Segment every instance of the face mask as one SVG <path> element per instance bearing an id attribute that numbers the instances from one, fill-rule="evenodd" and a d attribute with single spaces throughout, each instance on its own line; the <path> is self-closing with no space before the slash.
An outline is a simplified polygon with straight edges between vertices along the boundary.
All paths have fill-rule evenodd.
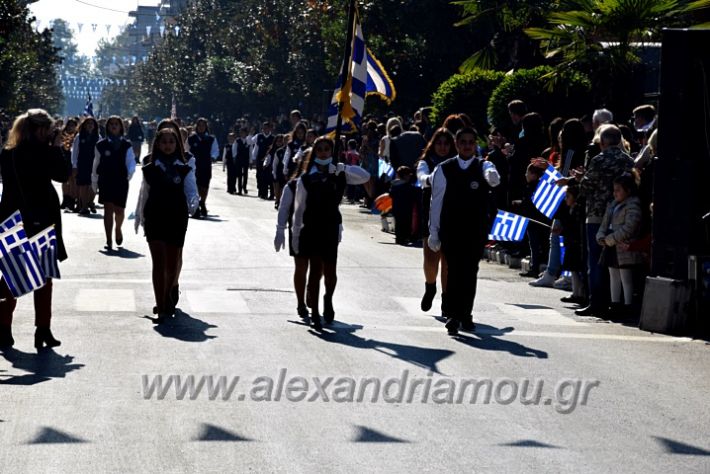
<path id="1" fill-rule="evenodd" d="M 326 166 L 331 164 L 332 162 L 332 158 L 322 159 L 320 159 L 316 158 L 315 160 L 316 164 L 323 166 Z"/>

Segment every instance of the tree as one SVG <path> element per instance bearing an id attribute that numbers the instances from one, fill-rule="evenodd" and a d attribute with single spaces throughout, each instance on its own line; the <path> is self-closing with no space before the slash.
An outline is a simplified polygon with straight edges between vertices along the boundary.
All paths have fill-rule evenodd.
<path id="1" fill-rule="evenodd" d="M 449 114 L 458 113 L 465 113 L 471 117 L 478 130 L 486 130 L 488 125 L 487 108 L 489 99 L 494 90 L 501 82 L 506 75 L 502 72 L 478 69 L 468 73 L 454 75 L 441 84 L 433 95 L 432 100 L 433 111 L 432 122 L 440 125 Z"/>
<path id="2" fill-rule="evenodd" d="M 41 32 L 35 31 L 32 25 L 35 19 L 29 16 L 28 8 L 24 3 L 16 0 L 3 0 L 0 4 L 0 107 L 11 114 L 17 114 L 31 107 L 41 107 L 57 113 L 62 96 L 57 78 L 56 67 L 60 60 L 52 40 L 52 32 L 46 29 Z"/>
<path id="3" fill-rule="evenodd" d="M 609 105 L 620 110 L 628 110 L 638 99 L 639 91 L 633 79 L 641 70 L 639 51 L 643 44 L 659 40 L 661 28 L 692 24 L 691 15 L 710 6 L 710 0 L 571 0 L 566 2 L 564 10 L 551 12 L 547 18 L 548 27 L 535 27 L 524 30 L 533 39 L 539 41 L 546 58 L 557 61 L 557 71 L 574 68 L 589 74 L 595 85 L 596 103 Z"/>

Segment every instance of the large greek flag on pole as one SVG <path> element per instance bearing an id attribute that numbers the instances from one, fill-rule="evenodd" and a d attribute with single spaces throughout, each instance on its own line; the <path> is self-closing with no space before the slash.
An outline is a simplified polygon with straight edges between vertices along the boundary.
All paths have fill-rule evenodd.
<path id="1" fill-rule="evenodd" d="M 499 210 L 495 219 L 489 236 L 489 240 L 504 241 L 522 241 L 529 223 L 529 219 L 519 215 Z"/>
<path id="2" fill-rule="evenodd" d="M 56 232 L 53 225 L 29 239 L 32 245 L 34 250 L 39 257 L 41 268 L 45 277 L 49 278 L 57 279 L 61 278 L 59 270 L 57 251 L 57 241 Z"/>
<path id="3" fill-rule="evenodd" d="M 396 91 L 392 82 L 384 68 L 367 47 L 360 22 L 356 15 L 355 32 L 353 39 L 350 74 L 348 78 L 339 77 L 328 111 L 328 120 L 326 132 L 335 131 L 338 115 L 338 106 L 344 94 L 345 98 L 342 113 L 343 128 L 344 132 L 353 131 L 360 127 L 364 109 L 366 95 L 377 95 L 383 98 L 389 105 L 396 97 Z"/>
<path id="4" fill-rule="evenodd" d="M 565 197 L 567 189 L 567 187 L 561 187 L 557 186 L 556 182 L 564 177 L 552 166 L 550 164 L 541 179 L 533 196 L 533 203 L 540 212 L 550 219 L 552 219 Z"/>
<path id="5" fill-rule="evenodd" d="M 0 234 L 0 271 L 13 295 L 18 297 L 40 288 L 46 283 L 39 259 L 27 237 L 24 229 L 20 224 L 13 228 Z"/>

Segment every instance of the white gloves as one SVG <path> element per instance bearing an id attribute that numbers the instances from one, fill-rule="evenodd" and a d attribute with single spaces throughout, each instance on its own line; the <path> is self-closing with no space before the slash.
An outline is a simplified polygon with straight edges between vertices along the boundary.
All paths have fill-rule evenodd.
<path id="1" fill-rule="evenodd" d="M 335 174 L 338 175 L 343 172 L 345 171 L 345 164 L 341 162 L 338 162 L 336 166 L 336 170 Z"/>
<path id="2" fill-rule="evenodd" d="M 280 250 L 285 248 L 285 231 L 284 229 L 277 226 L 276 234 L 274 240 L 274 247 L 276 251 L 277 252 L 281 251 Z"/>
<path id="3" fill-rule="evenodd" d="M 492 187 L 497 187 L 500 183 L 500 176 L 495 166 L 490 162 L 485 161 L 483 165 L 483 169 L 484 177 L 488 183 Z"/>
<path id="4" fill-rule="evenodd" d="M 434 252 L 439 252 L 441 248 L 441 243 L 439 239 L 438 240 L 438 236 L 430 235 L 428 239 L 428 245 L 430 249 Z"/>

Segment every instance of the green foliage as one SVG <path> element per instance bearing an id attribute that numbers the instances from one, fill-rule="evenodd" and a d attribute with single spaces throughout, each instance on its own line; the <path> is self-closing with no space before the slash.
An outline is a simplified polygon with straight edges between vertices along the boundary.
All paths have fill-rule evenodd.
<path id="1" fill-rule="evenodd" d="M 507 109 L 507 104 L 511 101 L 517 99 L 523 100 L 528 106 L 528 110 L 540 113 L 546 121 L 558 116 L 566 118 L 577 117 L 591 110 L 591 82 L 584 74 L 571 70 L 560 72 L 554 77 L 555 69 L 548 66 L 541 66 L 531 69 L 523 69 L 505 77 L 491 95 L 488 105 L 488 115 L 493 125 L 504 128 L 509 124 L 510 120 Z"/>
<path id="2" fill-rule="evenodd" d="M 2 0 L 0 4 L 0 109 L 4 109 L 11 114 L 18 114 L 32 107 L 42 107 L 53 113 L 58 111 L 61 95 L 55 68 L 60 61 L 52 41 L 52 32 L 46 29 L 41 32 L 35 31 L 32 25 L 34 18 L 30 18 L 25 2 L 14 0 Z"/>
<path id="3" fill-rule="evenodd" d="M 448 115 L 454 113 L 465 113 L 469 115 L 480 130 L 485 130 L 488 124 L 487 115 L 487 107 L 489 99 L 494 89 L 498 86 L 505 76 L 504 72 L 476 69 L 468 73 L 454 75 L 441 84 L 432 97 L 433 112 L 432 117 L 432 123 L 441 124 Z"/>

